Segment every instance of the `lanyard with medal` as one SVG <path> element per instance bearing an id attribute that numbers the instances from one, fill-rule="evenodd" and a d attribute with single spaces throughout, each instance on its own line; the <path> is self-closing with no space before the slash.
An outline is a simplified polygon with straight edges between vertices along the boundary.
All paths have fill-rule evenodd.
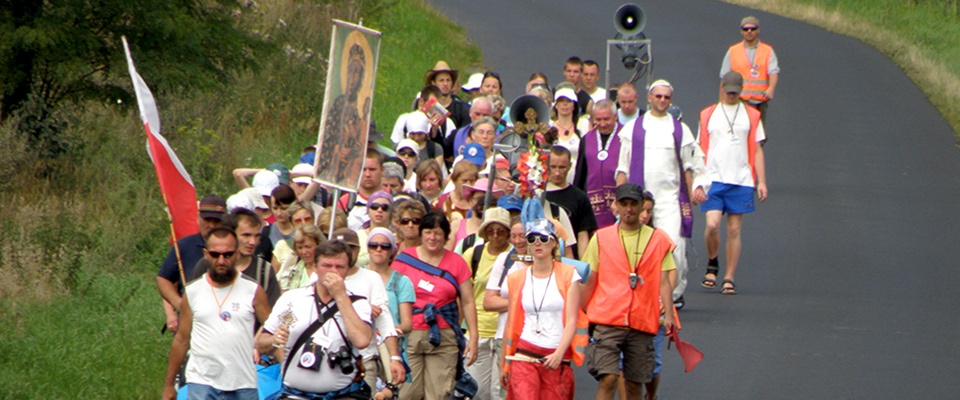
<path id="1" fill-rule="evenodd" d="M 734 131 L 735 121 L 739 114 L 741 103 L 738 101 L 736 108 L 734 111 L 732 120 L 727 114 L 724 105 L 721 105 L 721 110 L 729 127 L 729 131 L 728 132 L 730 136 L 730 141 L 733 143 L 738 143 L 739 139 L 736 135 Z"/>
<path id="2" fill-rule="evenodd" d="M 602 162 L 606 160 L 609 156 L 608 150 L 612 143 L 612 136 L 608 140 L 604 146 L 602 138 L 600 131 L 598 130 L 596 131 L 597 141 L 597 149 L 598 147 L 597 159 Z M 615 135 L 618 130 L 619 123 L 616 123 L 612 132 L 611 131 L 611 135 Z"/>

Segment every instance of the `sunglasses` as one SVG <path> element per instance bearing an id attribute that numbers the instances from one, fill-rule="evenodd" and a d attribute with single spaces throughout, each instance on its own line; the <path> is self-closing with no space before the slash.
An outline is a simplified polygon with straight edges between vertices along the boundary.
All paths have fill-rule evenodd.
<path id="1" fill-rule="evenodd" d="M 664 99 L 669 100 L 673 97 L 670 95 L 666 95 L 658 94 L 653 96 L 657 99 Z"/>
<path id="2" fill-rule="evenodd" d="M 401 218 L 399 221 L 400 225 L 406 225 L 410 224 L 419 225 L 421 224 L 422 220 L 421 218 Z"/>
<path id="3" fill-rule="evenodd" d="M 222 257 L 227 258 L 227 259 L 231 258 L 235 255 L 236 251 L 219 252 L 211 251 L 208 250 L 207 253 L 214 259 L 218 259 Z"/>
<path id="4" fill-rule="evenodd" d="M 747 32 L 755 31 L 759 29 L 758 27 L 741 27 L 742 31 Z"/>
<path id="5" fill-rule="evenodd" d="M 483 76 L 483 78 L 492 77 L 496 78 L 497 80 L 501 80 L 501 78 L 499 74 L 495 72 L 486 72 Z"/>
<path id="6" fill-rule="evenodd" d="M 298 218 L 294 218 L 293 221 L 296 224 L 300 224 L 311 223 L 313 220 L 313 218 L 308 216 L 306 217 Z"/>
<path id="7" fill-rule="evenodd" d="M 390 210 L 390 205 L 388 204 L 379 203 L 375 203 L 368 206 L 372 210 L 377 211 L 381 210 L 385 212 Z"/>
<path id="8" fill-rule="evenodd" d="M 410 150 L 405 149 L 397 152 L 398 155 L 400 156 L 409 157 L 413 157 L 418 155 L 414 152 Z"/>
<path id="9" fill-rule="evenodd" d="M 534 244 L 538 242 L 542 244 L 546 244 L 553 239 L 551 235 L 536 234 L 526 235 L 527 244 Z"/>
<path id="10" fill-rule="evenodd" d="M 392 250 L 393 245 L 392 247 L 391 243 L 387 242 L 380 243 L 376 242 L 369 242 L 368 245 L 369 250 L 375 250 L 379 249 L 384 251 L 388 251 Z"/>

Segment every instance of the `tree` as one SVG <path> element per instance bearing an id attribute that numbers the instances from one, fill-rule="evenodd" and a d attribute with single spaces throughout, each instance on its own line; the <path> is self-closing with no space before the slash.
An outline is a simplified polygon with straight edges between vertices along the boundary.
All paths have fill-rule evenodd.
<path id="1" fill-rule="evenodd" d="M 127 36 L 142 75 L 149 78 L 151 87 L 161 93 L 172 90 L 206 88 L 228 82 L 235 71 L 257 67 L 256 59 L 260 53 L 269 49 L 264 39 L 239 27 L 233 16 L 243 10 L 238 0 L 0 0 L 0 122 L 12 116 L 26 104 L 39 101 L 44 109 L 58 109 L 64 102 L 91 99 L 130 99 L 120 36 Z"/>

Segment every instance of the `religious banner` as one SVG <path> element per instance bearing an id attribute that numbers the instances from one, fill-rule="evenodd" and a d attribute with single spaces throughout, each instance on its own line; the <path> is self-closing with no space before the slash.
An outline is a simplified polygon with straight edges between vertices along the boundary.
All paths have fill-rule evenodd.
<path id="1" fill-rule="evenodd" d="M 315 160 L 316 176 L 315 180 L 322 184 L 356 193 L 359 186 L 367 145 L 381 33 L 356 25 L 333 19 L 333 31 L 327 78 Z"/>

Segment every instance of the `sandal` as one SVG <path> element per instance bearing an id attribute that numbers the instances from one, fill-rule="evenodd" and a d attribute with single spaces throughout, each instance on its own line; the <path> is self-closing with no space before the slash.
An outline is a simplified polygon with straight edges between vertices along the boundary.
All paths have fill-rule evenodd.
<path id="1" fill-rule="evenodd" d="M 718 266 L 710 266 L 708 265 L 703 279 L 701 283 L 701 286 L 708 289 L 712 289 L 716 288 L 717 284 L 716 278 L 719 271 Z M 711 279 L 706 276 L 711 274 L 715 277 Z"/>
<path id="2" fill-rule="evenodd" d="M 734 282 L 732 279 L 724 279 L 722 285 L 721 294 L 735 295 L 737 292 Z M 729 286 L 726 285 L 729 284 Z"/>

